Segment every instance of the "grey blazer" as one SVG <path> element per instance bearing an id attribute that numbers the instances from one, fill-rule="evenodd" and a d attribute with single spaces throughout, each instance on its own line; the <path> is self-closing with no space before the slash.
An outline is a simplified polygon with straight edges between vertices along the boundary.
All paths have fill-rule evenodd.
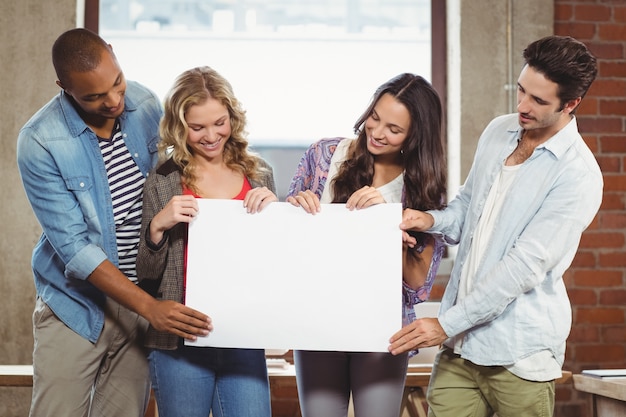
<path id="1" fill-rule="evenodd" d="M 144 185 L 141 233 L 136 265 L 139 283 L 142 288 L 158 299 L 183 302 L 184 256 L 185 244 L 187 237 L 187 224 L 179 223 L 168 231 L 161 242 L 155 245 L 147 237 L 148 227 L 154 216 L 163 209 L 173 196 L 182 194 L 181 170 L 170 158 L 152 171 Z M 160 332 L 150 326 L 146 335 L 145 347 L 172 350 L 177 348 L 182 339 L 172 334 L 165 332 Z M 262 158 L 259 164 L 261 168 L 258 181 L 250 181 L 253 188 L 265 186 L 276 194 L 272 168 Z"/>

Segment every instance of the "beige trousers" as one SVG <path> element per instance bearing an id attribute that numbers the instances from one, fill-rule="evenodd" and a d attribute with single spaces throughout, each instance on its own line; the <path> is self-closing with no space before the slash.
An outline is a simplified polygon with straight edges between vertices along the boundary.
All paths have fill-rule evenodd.
<path id="1" fill-rule="evenodd" d="M 149 399 L 150 383 L 146 354 L 141 344 L 148 324 L 144 319 L 109 299 L 106 304 L 104 329 L 97 342 L 93 344 L 75 333 L 59 320 L 45 303 L 38 298 L 33 315 L 34 332 L 33 375 L 33 392 L 30 417 L 143 417 Z"/>

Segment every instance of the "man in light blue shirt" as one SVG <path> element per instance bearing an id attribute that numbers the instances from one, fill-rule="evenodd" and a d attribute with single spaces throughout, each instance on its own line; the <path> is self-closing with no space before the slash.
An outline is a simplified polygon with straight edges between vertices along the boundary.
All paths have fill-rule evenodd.
<path id="1" fill-rule="evenodd" d="M 34 314 L 33 393 L 30 417 L 57 416 L 72 417 L 143 416 L 150 388 L 148 371 L 142 337 L 148 322 L 155 328 L 191 339 L 212 329 L 208 317 L 179 303 L 155 300 L 136 285 L 135 261 L 141 216 L 143 183 L 148 172 L 156 164 L 159 120 L 162 114 L 161 104 L 153 92 L 134 82 L 126 81 L 110 46 L 97 35 L 85 29 L 73 29 L 62 34 L 52 47 L 52 56 L 61 92 L 35 114 L 20 131 L 17 146 L 17 160 L 25 191 L 43 232 L 33 252 L 32 262 L 37 298 Z"/>
<path id="2" fill-rule="evenodd" d="M 575 256 L 582 233 L 597 214 L 602 198 L 603 179 L 598 164 L 579 133 L 574 112 L 597 74 L 596 59 L 581 42 L 569 37 L 550 36 L 531 43 L 524 51 L 525 64 L 518 79 L 518 113 L 495 118 L 485 129 L 479 141 L 473 164 L 467 180 L 445 210 L 424 212 L 406 210 L 401 228 L 442 234 L 449 244 L 459 244 L 457 256 L 442 302 L 439 317 L 418 320 L 392 336 L 390 351 L 395 354 L 415 348 L 444 344 L 435 362 L 428 392 L 429 415 L 439 417 L 490 416 L 495 412 L 501 417 L 552 416 L 554 407 L 554 379 L 560 376 L 565 353 L 565 342 L 571 328 L 571 308 L 562 276 Z"/>

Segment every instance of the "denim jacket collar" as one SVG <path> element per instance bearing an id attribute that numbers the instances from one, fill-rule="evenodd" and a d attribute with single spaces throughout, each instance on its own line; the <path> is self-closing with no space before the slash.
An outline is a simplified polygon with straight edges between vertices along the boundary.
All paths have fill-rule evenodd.
<path id="1" fill-rule="evenodd" d="M 77 137 L 83 133 L 89 127 L 81 117 L 75 106 L 73 98 L 63 90 L 60 93 L 60 99 L 59 101 L 61 110 L 63 114 L 69 131 L 72 137 Z M 134 99 L 128 95 L 124 95 L 124 110 L 120 116 L 119 116 L 121 120 L 125 120 L 127 116 L 127 112 L 133 112 L 137 110 L 138 106 Z"/>

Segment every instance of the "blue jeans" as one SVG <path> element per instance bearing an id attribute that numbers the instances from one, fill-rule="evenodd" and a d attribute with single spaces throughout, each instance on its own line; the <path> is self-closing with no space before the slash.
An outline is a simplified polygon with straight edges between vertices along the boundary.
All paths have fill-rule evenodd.
<path id="1" fill-rule="evenodd" d="M 264 350 L 235 349 L 181 346 L 175 351 L 153 349 L 149 354 L 150 374 L 160 417 L 208 417 L 211 411 L 213 417 L 271 417 L 270 392 Z"/>

